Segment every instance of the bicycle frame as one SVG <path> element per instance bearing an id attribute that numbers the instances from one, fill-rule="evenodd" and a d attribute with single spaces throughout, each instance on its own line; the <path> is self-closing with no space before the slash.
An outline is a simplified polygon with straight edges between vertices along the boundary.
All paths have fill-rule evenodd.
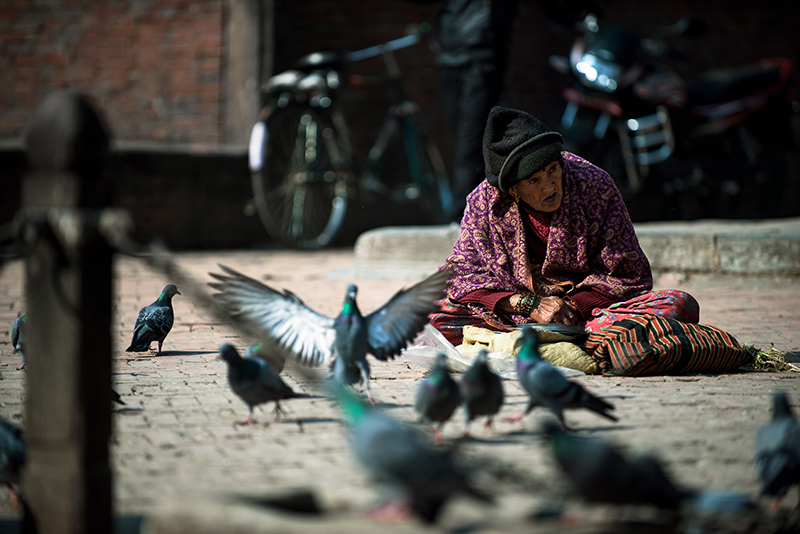
<path id="1" fill-rule="evenodd" d="M 390 195 L 395 202 L 419 199 L 426 181 L 419 151 L 423 147 L 416 145 L 423 127 L 419 120 L 419 108 L 416 103 L 406 98 L 401 81 L 401 71 L 392 51 L 407 47 L 420 42 L 421 36 L 418 32 L 405 37 L 348 54 L 348 59 L 355 62 L 381 55 L 387 70 L 387 77 L 381 80 L 389 83 L 394 102 L 389 107 L 385 118 L 359 174 L 362 187 L 368 190 Z M 394 193 L 376 177 L 378 167 L 391 141 L 397 133 L 398 129 L 402 130 L 402 142 L 413 183 Z M 440 207 L 444 213 L 452 208 L 453 198 L 447 181 L 446 185 L 440 183 Z M 427 156 L 437 158 L 433 165 L 444 169 L 444 163 L 436 149 L 434 153 Z M 425 149 L 431 152 L 432 148 L 425 138 Z"/>
<path id="2" fill-rule="evenodd" d="M 321 52 L 302 57 L 295 65 L 296 70 L 285 71 L 270 78 L 264 88 L 270 98 L 251 134 L 249 158 L 256 208 L 267 230 L 273 238 L 291 246 L 308 249 L 321 248 L 330 243 L 341 226 L 351 194 L 375 193 L 397 204 L 417 200 L 436 223 L 448 212 L 453 201 L 444 163 L 434 144 L 429 140 L 421 122 L 417 105 L 405 96 L 394 51 L 418 43 L 422 36 L 418 32 L 383 44 L 348 53 Z M 366 157 L 358 158 L 354 152 L 344 111 L 337 104 L 336 94 L 340 84 L 340 74 L 345 64 L 381 55 L 388 73 L 380 78 L 381 85 L 388 86 L 393 99 L 387 110 L 385 118 Z M 380 165 L 395 135 L 400 135 L 409 175 L 401 185 L 390 186 L 381 178 Z M 366 81 L 363 77 L 353 76 L 349 79 L 355 83 Z"/>

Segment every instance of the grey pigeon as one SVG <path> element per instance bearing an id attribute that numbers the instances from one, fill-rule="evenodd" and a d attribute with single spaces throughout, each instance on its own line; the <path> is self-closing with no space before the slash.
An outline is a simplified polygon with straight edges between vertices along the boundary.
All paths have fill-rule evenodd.
<path id="1" fill-rule="evenodd" d="M 540 357 L 538 335 L 535 329 L 529 327 L 522 330 L 520 349 L 517 356 L 516 366 L 519 382 L 529 395 L 529 401 L 525 410 L 509 418 L 512 421 L 519 421 L 536 406 L 542 406 L 552 411 L 566 429 L 563 412 L 566 409 L 588 409 L 613 421 L 618 419 L 608 412 L 615 408 L 609 403 L 593 395 L 584 389 L 580 384 L 570 381 L 554 367 Z"/>
<path id="2" fill-rule="evenodd" d="M 21 358 L 21 365 L 16 369 L 23 370 L 27 370 L 27 363 L 24 355 L 25 335 L 27 328 L 27 315 L 22 315 L 13 322 L 11 333 L 12 345 Z M 112 401 L 121 404 L 125 404 L 118 393 L 112 389 L 111 394 Z"/>
<path id="3" fill-rule="evenodd" d="M 140 310 L 135 323 L 131 344 L 125 351 L 130 352 L 144 352 L 149 350 L 152 342 L 157 342 L 158 348 L 156 354 L 160 355 L 162 351 L 162 344 L 174 324 L 174 313 L 172 305 L 172 296 L 181 294 L 173 283 L 165 286 L 157 300 Z"/>
<path id="4" fill-rule="evenodd" d="M 279 401 L 285 399 L 296 397 L 294 392 L 281 378 L 268 362 L 260 358 L 254 357 L 241 357 L 235 347 L 226 343 L 219 348 L 219 357 L 228 363 L 228 380 L 231 388 L 248 406 L 249 414 L 244 424 L 253 424 L 253 411 L 256 406 L 271 401 L 275 401 L 275 411 L 276 419 L 282 412 Z"/>
<path id="5" fill-rule="evenodd" d="M 0 483 L 7 485 L 11 494 L 12 503 L 12 507 L 16 507 L 19 498 L 14 486 L 20 483 L 22 469 L 26 460 L 26 451 L 21 430 L 14 424 L 0 417 Z"/>
<path id="6" fill-rule="evenodd" d="M 465 419 L 464 437 L 469 435 L 472 420 L 480 416 L 487 416 L 485 427 L 487 433 L 491 427 L 494 417 L 501 409 L 504 399 L 504 391 L 501 377 L 488 368 L 488 352 L 482 348 L 473 364 L 462 376 L 459 384 Z"/>
<path id="7" fill-rule="evenodd" d="M 589 502 L 613 504 L 648 504 L 664 509 L 677 510 L 685 500 L 692 498 L 696 493 L 679 488 L 675 485 L 655 457 L 645 454 L 632 457 L 623 456 L 615 447 L 601 438 L 591 437 L 579 437 L 569 433 L 552 420 L 547 420 L 543 426 L 544 433 L 550 439 L 554 458 L 560 469 L 570 481 L 579 495 Z"/>
<path id="8" fill-rule="evenodd" d="M 776 509 L 780 506 L 782 499 L 792 486 L 800 485 L 800 423 L 795 417 L 789 405 L 788 397 L 785 392 L 776 392 L 773 397 L 773 415 L 770 423 L 762 427 L 757 431 L 755 443 L 755 469 L 762 483 L 761 494 L 775 498 L 772 508 Z"/>
<path id="9" fill-rule="evenodd" d="M 415 400 L 415 410 L 419 413 L 421 422 L 431 425 L 438 423 L 434 436 L 434 443 L 441 444 L 442 430 L 443 426 L 451 417 L 460 403 L 460 393 L 458 383 L 451 377 L 447 364 L 447 356 L 443 353 L 439 353 L 431 367 L 429 375 L 420 383 Z"/>
<path id="10" fill-rule="evenodd" d="M 20 357 L 21 363 L 17 369 L 20 370 L 26 369 L 25 346 L 26 315 L 22 315 L 15 320 L 12 325 L 11 334 L 12 346 L 15 351 Z"/>
<path id="11" fill-rule="evenodd" d="M 393 297 L 377 310 L 365 317 L 360 312 L 356 302 L 356 285 L 349 285 L 340 315 L 333 318 L 318 313 L 309 308 L 295 295 L 289 291 L 281 292 L 224 266 L 220 266 L 224 274 L 210 273 L 218 281 L 208 284 L 219 292 L 214 295 L 224 302 L 235 315 L 257 325 L 263 333 L 304 365 L 319 366 L 330 362 L 336 356 L 332 365 L 333 379 L 342 384 L 351 385 L 359 382 L 363 383 L 368 398 L 372 400 L 369 388 L 370 370 L 366 357 L 368 353 L 383 361 L 396 357 L 428 322 L 428 315 L 438 309 L 434 301 L 442 298 L 449 276 L 447 271 L 441 270 L 409 288 L 398 291 Z"/>
<path id="12" fill-rule="evenodd" d="M 491 502 L 490 497 L 471 486 L 465 473 L 457 467 L 451 452 L 430 446 L 413 430 L 349 393 L 339 386 L 335 396 L 339 401 L 341 408 L 350 428 L 351 446 L 356 459 L 361 463 L 376 482 L 389 488 L 393 496 L 374 509 L 374 515 L 386 518 L 390 512 L 412 513 L 428 525 L 434 523 L 446 501 L 458 494 L 464 494 L 485 502 Z"/>
<path id="13" fill-rule="evenodd" d="M 245 347 L 245 357 L 261 358 L 265 360 L 272 366 L 275 371 L 279 373 L 283 371 L 287 357 L 282 352 L 281 347 L 274 343 L 270 343 L 268 347 L 263 341 L 257 341 Z"/>

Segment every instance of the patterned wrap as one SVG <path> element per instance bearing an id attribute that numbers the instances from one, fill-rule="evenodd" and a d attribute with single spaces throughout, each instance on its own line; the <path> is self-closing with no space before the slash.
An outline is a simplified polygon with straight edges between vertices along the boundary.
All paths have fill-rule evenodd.
<path id="1" fill-rule="evenodd" d="M 480 306 L 456 302 L 465 295 L 480 289 L 520 292 L 531 291 L 541 296 L 566 296 L 577 289 L 590 288 L 619 302 L 641 295 L 652 289 L 653 281 L 649 262 L 641 249 L 626 207 L 612 179 L 606 172 L 578 156 L 568 152 L 562 152 L 564 167 L 562 205 L 553 215 L 549 233 L 546 256 L 542 265 L 531 265 L 522 218 L 514 198 L 483 181 L 469 196 L 461 227 L 461 234 L 446 262 L 453 274 L 448 292 L 449 304 L 467 308 L 470 314 L 481 318 L 491 325 L 501 327 L 530 322 L 529 318 L 513 315 L 497 316 Z"/>

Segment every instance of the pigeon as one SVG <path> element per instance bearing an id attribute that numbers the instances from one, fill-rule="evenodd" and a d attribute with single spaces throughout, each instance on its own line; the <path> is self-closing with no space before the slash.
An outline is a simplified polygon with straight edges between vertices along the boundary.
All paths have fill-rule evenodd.
<path id="1" fill-rule="evenodd" d="M 677 510 L 683 502 L 695 496 L 694 492 L 677 487 L 654 456 L 644 454 L 632 457 L 626 457 L 607 441 L 597 437 L 579 437 L 565 431 L 562 426 L 551 420 L 547 420 L 543 426 L 543 432 L 550 441 L 554 458 L 561 471 L 565 474 L 579 495 L 587 501 L 595 503 L 618 504 L 648 504 L 667 510 Z"/>
<path id="2" fill-rule="evenodd" d="M 7 485 L 11 494 L 11 506 L 15 508 L 19 501 L 19 496 L 13 486 L 20 483 L 22 469 L 26 460 L 26 451 L 22 436 L 21 430 L 14 424 L 0 417 L 0 483 Z"/>
<path id="3" fill-rule="evenodd" d="M 286 356 L 282 354 L 280 348 L 273 343 L 268 350 L 266 345 L 261 341 L 257 341 L 245 347 L 245 357 L 261 358 L 267 361 L 277 373 L 282 372 L 285 366 Z"/>
<path id="4" fill-rule="evenodd" d="M 21 360 L 21 365 L 16 369 L 21 370 L 27 370 L 27 363 L 24 355 L 25 335 L 27 327 L 27 315 L 22 315 L 13 322 L 11 332 L 12 346 L 19 355 Z M 111 401 L 124 405 L 125 403 L 117 392 L 112 389 L 111 392 Z"/>
<path id="5" fill-rule="evenodd" d="M 569 409 L 586 408 L 613 421 L 619 420 L 608 412 L 615 408 L 609 403 L 589 393 L 580 384 L 570 381 L 554 367 L 540 357 L 538 335 L 535 329 L 530 327 L 522 329 L 521 344 L 517 357 L 516 365 L 519 382 L 529 395 L 529 401 L 525 410 L 507 419 L 510 421 L 519 421 L 536 406 L 542 406 L 551 410 L 566 429 L 563 411 Z"/>
<path id="6" fill-rule="evenodd" d="M 241 357 L 235 347 L 227 343 L 221 346 L 219 350 L 219 357 L 227 362 L 228 368 L 228 380 L 231 388 L 247 405 L 249 409 L 249 414 L 244 424 L 254 424 L 253 411 L 256 406 L 271 401 L 275 401 L 275 415 L 277 419 L 283 412 L 278 401 L 283 399 L 294 398 L 296 394 L 281 378 L 271 365 L 263 359 L 255 357 Z"/>
<path id="7" fill-rule="evenodd" d="M 164 287 L 160 295 L 156 301 L 140 310 L 135 325 L 131 343 L 126 352 L 144 352 L 149 350 L 152 342 L 156 341 L 158 345 L 157 355 L 162 354 L 162 343 L 172 328 L 174 321 L 174 312 L 172 306 L 172 300 L 173 296 L 180 293 L 174 284 L 170 284 Z"/>
<path id="8" fill-rule="evenodd" d="M 504 391 L 501 377 L 488 368 L 488 352 L 482 348 L 471 367 L 463 374 L 459 383 L 465 418 L 465 426 L 462 437 L 468 437 L 472 420 L 479 416 L 488 416 L 485 425 L 485 430 L 489 432 L 495 415 L 499 412 L 504 400 Z"/>
<path id="9" fill-rule="evenodd" d="M 318 313 L 308 307 L 295 295 L 289 291 L 281 292 L 224 266 L 220 266 L 224 274 L 210 273 L 218 281 L 208 284 L 219 292 L 214 295 L 225 303 L 235 316 L 257 324 L 263 333 L 304 365 L 317 366 L 332 362 L 331 368 L 333 379 L 341 384 L 352 385 L 361 382 L 369 401 L 373 400 L 369 389 L 370 369 L 366 357 L 368 353 L 383 361 L 396 357 L 428 322 L 428 315 L 439 308 L 434 302 L 442 298 L 449 278 L 448 270 L 440 270 L 410 288 L 400 290 L 377 310 L 365 317 L 360 312 L 356 302 L 357 287 L 352 284 L 348 286 L 341 312 L 335 319 Z"/>
<path id="10" fill-rule="evenodd" d="M 773 397 L 773 415 L 770 423 L 760 428 L 756 433 L 755 446 L 755 469 L 761 481 L 761 494 L 775 498 L 770 510 L 777 510 L 780 506 L 782 499 L 792 486 L 800 485 L 800 422 L 795 417 L 789 405 L 788 397 L 785 392 L 776 392 Z"/>
<path id="11" fill-rule="evenodd" d="M 349 427 L 351 445 L 354 455 L 376 482 L 389 488 L 392 495 L 373 508 L 371 515 L 374 519 L 393 519 L 406 518 L 412 514 L 427 524 L 435 523 L 443 507 L 449 499 L 458 494 L 467 495 L 484 502 L 491 502 L 492 498 L 470 485 L 465 472 L 457 466 L 450 451 L 434 447 L 428 443 L 414 430 L 359 399 L 334 382 L 334 396 L 338 401 Z"/>
<path id="12" fill-rule="evenodd" d="M 26 315 L 22 315 L 13 322 L 11 331 L 12 347 L 19 356 L 22 364 L 16 369 L 21 370 L 26 369 L 26 361 L 24 353 L 25 345 Z"/>
<path id="13" fill-rule="evenodd" d="M 447 363 L 447 356 L 443 353 L 439 353 L 430 369 L 430 374 L 420 383 L 415 400 L 415 409 L 420 415 L 420 421 L 432 425 L 438 422 L 438 426 L 434 432 L 434 444 L 441 444 L 443 426 L 451 417 L 460 403 L 460 393 L 458 384 L 450 375 Z"/>

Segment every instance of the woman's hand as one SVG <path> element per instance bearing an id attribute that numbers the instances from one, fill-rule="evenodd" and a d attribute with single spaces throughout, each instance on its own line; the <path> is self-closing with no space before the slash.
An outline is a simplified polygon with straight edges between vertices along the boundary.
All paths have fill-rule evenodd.
<path id="1" fill-rule="evenodd" d="M 531 318 L 538 323 L 551 323 L 569 325 L 576 325 L 583 319 L 576 307 L 567 302 L 564 299 L 553 296 L 549 297 L 541 297 L 539 304 L 531 313 Z"/>
<path id="2" fill-rule="evenodd" d="M 563 299 L 558 297 L 550 296 L 552 297 L 540 297 L 540 301 L 537 307 L 531 312 L 530 316 L 532 320 L 538 323 L 552 323 L 570 325 L 576 325 L 582 321 L 582 317 L 576 307 L 572 305 Z M 515 306 L 521 295 L 516 294 L 500 300 L 498 304 L 499 309 L 507 313 L 516 313 Z"/>

